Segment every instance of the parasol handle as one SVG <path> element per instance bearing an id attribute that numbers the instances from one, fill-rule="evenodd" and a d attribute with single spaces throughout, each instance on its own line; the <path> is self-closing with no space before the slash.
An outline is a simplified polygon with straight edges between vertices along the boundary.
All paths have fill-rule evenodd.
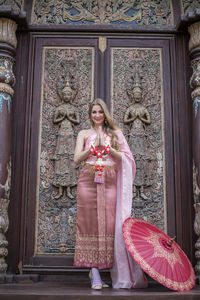
<path id="1" fill-rule="evenodd" d="M 171 237 L 170 240 L 168 242 L 169 245 L 171 246 L 174 241 L 175 241 L 176 237 L 175 235 L 172 239 Z"/>

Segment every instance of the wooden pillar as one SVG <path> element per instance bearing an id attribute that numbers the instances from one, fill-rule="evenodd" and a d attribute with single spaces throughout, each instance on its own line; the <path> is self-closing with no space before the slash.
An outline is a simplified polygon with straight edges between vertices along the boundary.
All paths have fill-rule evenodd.
<path id="1" fill-rule="evenodd" d="M 15 51 L 17 43 L 16 35 L 15 35 L 17 27 L 16 22 L 10 19 L 6 18 L 0 18 L 0 274 L 6 272 L 7 268 L 7 264 L 4 258 L 8 255 L 7 247 L 8 243 L 6 239 L 5 234 L 7 232 L 9 224 L 8 215 L 8 209 L 10 194 L 11 168 L 10 147 L 11 149 L 11 115 L 12 97 L 14 93 L 13 87 L 15 82 L 15 77 L 13 73 L 13 68 Z"/>
<path id="2" fill-rule="evenodd" d="M 195 268 L 197 275 L 199 283 L 200 283 L 200 22 L 196 22 L 189 27 L 190 38 L 189 45 L 191 64 L 193 71 L 190 81 L 190 84 L 193 91 L 192 91 L 191 95 L 193 102 L 193 152 L 194 179 L 195 190 L 194 197 L 195 218 L 194 227 L 195 233 L 197 234 L 198 238 L 195 245 L 196 250 L 195 254 L 197 261 Z"/>

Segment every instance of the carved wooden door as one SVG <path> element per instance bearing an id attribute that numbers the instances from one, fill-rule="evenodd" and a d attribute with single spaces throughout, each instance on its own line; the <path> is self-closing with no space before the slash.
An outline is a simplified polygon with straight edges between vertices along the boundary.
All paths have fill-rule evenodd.
<path id="1" fill-rule="evenodd" d="M 27 213 L 27 238 L 25 244 L 24 270 L 29 271 L 49 267 L 53 269 L 58 267 L 62 269 L 72 264 L 72 258 L 74 249 L 76 216 L 76 187 L 78 170 L 73 161 L 75 141 L 78 131 L 82 128 L 89 126 L 88 112 L 88 105 L 97 94 L 99 89 L 99 82 L 96 77 L 99 73 L 98 52 L 98 39 L 64 38 L 53 37 L 49 38 L 36 37 L 34 41 L 34 62 L 32 72 L 33 92 L 30 132 L 31 147 L 29 153 L 27 188 L 28 188 L 27 197 L 28 208 Z"/>
<path id="2" fill-rule="evenodd" d="M 175 228 L 174 219 L 169 217 L 166 209 L 170 204 L 170 214 L 174 217 L 174 187 L 171 179 L 174 177 L 172 155 L 173 147 L 172 104 L 170 80 L 171 76 L 170 63 L 169 40 L 155 39 L 142 40 L 142 39 L 119 38 L 108 40 L 108 53 L 107 57 L 110 65 L 110 71 L 106 82 L 108 82 L 107 97 L 111 99 L 110 107 L 115 121 L 123 131 L 125 135 L 135 159 L 137 168 L 133 188 L 133 214 L 135 217 L 142 218 L 155 225 L 167 232 L 173 235 Z"/>
<path id="3" fill-rule="evenodd" d="M 33 63 L 29 73 L 29 81 L 33 83 L 29 90 L 31 99 L 30 117 L 27 132 L 30 146 L 25 154 L 27 158 L 27 176 L 26 181 L 27 193 L 23 201 L 27 208 L 25 219 L 26 237 L 22 252 L 23 270 L 27 272 L 37 271 L 42 272 L 57 270 L 61 272 L 72 266 L 75 241 L 76 209 L 76 189 L 78 170 L 73 163 L 73 155 L 75 140 L 79 130 L 90 126 L 87 112 L 89 103 L 97 96 L 103 98 L 107 103 L 115 121 L 122 129 L 129 143 L 137 164 L 137 175 L 133 190 L 133 215 L 147 220 L 173 235 L 176 231 L 175 224 L 174 162 L 173 153 L 172 102 L 170 58 L 170 37 L 165 39 L 132 37 L 81 37 L 76 35 L 72 36 L 52 36 L 32 35 L 32 51 Z M 135 92 L 138 88 L 141 93 L 141 99 L 135 99 Z M 137 111 L 137 117 L 134 121 L 130 120 Z"/>

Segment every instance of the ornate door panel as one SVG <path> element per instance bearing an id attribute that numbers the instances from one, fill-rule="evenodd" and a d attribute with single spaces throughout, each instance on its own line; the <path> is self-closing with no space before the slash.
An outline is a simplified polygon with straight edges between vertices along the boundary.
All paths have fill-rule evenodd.
<path id="1" fill-rule="evenodd" d="M 173 167 L 173 147 L 172 104 L 170 80 L 171 76 L 170 63 L 170 55 L 169 40 L 145 39 L 147 40 L 135 39 L 110 39 L 108 43 L 110 66 L 110 72 L 108 80 L 109 84 L 107 91 L 107 97 L 111 99 L 110 108 L 115 121 L 123 131 L 134 156 L 137 168 L 136 172 L 136 176 L 133 187 L 133 216 L 147 220 L 170 234 L 174 234 L 175 230 L 175 200 L 173 180 L 174 176 Z M 167 212 L 170 205 L 170 214 Z"/>
<path id="2" fill-rule="evenodd" d="M 75 240 L 76 210 L 76 189 L 78 169 L 73 162 L 75 140 L 79 130 L 89 126 L 88 111 L 88 105 L 95 97 L 100 86 L 97 80 L 98 66 L 98 60 L 101 61 L 101 54 L 98 49 L 98 39 L 57 38 L 45 39 L 38 37 L 33 41 L 34 61 L 32 73 L 33 93 L 31 116 L 29 160 L 28 164 L 27 221 L 27 236 L 25 249 L 24 270 L 34 270 L 38 265 L 59 267 L 71 265 L 73 256 Z"/>

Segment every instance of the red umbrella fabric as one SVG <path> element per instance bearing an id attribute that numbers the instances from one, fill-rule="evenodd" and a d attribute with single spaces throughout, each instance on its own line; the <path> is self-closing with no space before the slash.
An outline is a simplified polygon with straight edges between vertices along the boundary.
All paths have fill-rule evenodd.
<path id="1" fill-rule="evenodd" d="M 195 283 L 195 274 L 192 266 L 186 255 L 176 242 L 171 240 L 171 238 L 162 231 L 153 225 L 143 220 L 134 218 L 127 218 L 123 224 L 123 235 L 126 246 L 132 256 L 142 269 L 154 279 L 170 289 L 180 291 L 186 291 L 192 289 Z"/>

